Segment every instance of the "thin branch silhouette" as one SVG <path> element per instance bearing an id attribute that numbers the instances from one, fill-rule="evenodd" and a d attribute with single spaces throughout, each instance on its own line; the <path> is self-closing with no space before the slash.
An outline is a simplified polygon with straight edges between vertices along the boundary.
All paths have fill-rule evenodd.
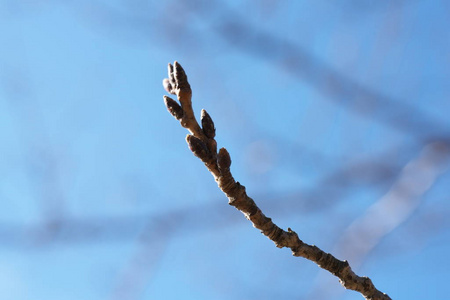
<path id="1" fill-rule="evenodd" d="M 320 267 L 338 277 L 342 285 L 346 288 L 360 292 L 367 299 L 391 299 L 388 295 L 379 291 L 368 277 L 361 277 L 355 274 L 346 260 L 342 261 L 327 253 L 315 246 L 303 242 L 294 231 L 289 228 L 285 231 L 279 227 L 261 211 L 252 198 L 247 195 L 245 187 L 234 179 L 230 170 L 231 158 L 227 150 L 222 147 L 217 153 L 217 144 L 215 140 L 216 130 L 212 119 L 204 109 L 201 113 L 201 127 L 197 121 L 194 114 L 191 101 L 192 91 L 185 72 L 179 63 L 175 61 L 174 65 L 168 64 L 168 79 L 163 80 L 164 87 L 169 93 L 177 96 L 179 102 L 165 95 L 163 99 L 168 110 L 190 133 L 185 137 L 190 149 L 205 165 L 214 177 L 219 187 L 227 196 L 230 204 L 243 213 L 250 222 L 280 248 L 286 247 L 291 249 L 294 256 L 303 257 L 314 262 Z"/>

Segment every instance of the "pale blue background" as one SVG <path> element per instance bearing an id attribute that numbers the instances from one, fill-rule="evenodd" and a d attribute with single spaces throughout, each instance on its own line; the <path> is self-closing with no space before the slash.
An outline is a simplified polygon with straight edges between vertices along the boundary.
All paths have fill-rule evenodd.
<path id="1" fill-rule="evenodd" d="M 370 276 L 377 287 L 395 299 L 445 299 L 448 295 L 450 241 L 448 147 L 450 139 L 450 5 L 448 1 L 170 1 L 51 1 L 1 0 L 0 5 L 0 289 L 1 299 L 94 299 L 363 299 L 359 294 L 340 288 L 338 280 L 305 259 L 292 257 L 287 249 L 278 249 L 231 206 L 199 160 L 188 149 L 184 140 L 186 132 L 164 108 L 162 83 L 168 63 L 178 60 L 185 68 L 194 91 L 194 109 L 199 114 L 204 107 L 216 122 L 218 146 L 228 148 L 233 160 L 232 172 L 267 215 L 283 228 L 292 227 L 303 240 L 352 263 L 351 251 L 334 251 L 347 228 L 392 188 L 408 163 L 420 157 L 425 146 L 437 142 L 443 149 L 437 168 L 440 172 L 428 190 L 418 196 L 418 205 L 364 257 L 356 273 Z"/>

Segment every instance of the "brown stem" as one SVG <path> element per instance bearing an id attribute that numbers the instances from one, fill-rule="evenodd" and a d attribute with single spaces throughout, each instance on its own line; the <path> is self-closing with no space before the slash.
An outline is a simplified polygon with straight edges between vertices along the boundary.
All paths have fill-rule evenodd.
<path id="1" fill-rule="evenodd" d="M 391 299 L 388 295 L 376 289 L 369 277 L 360 277 L 353 272 L 347 261 L 342 261 L 313 245 L 309 245 L 300 240 L 297 234 L 289 228 L 286 232 L 271 221 L 259 208 L 251 197 L 247 195 L 245 187 L 235 180 L 230 171 L 231 159 L 227 150 L 223 147 L 217 154 L 217 144 L 215 140 L 215 129 L 213 121 L 207 112 L 202 109 L 202 128 L 197 122 L 193 111 L 191 102 L 192 92 L 185 73 L 180 64 L 175 61 L 174 65 L 169 64 L 169 78 L 163 81 L 164 87 L 169 93 L 177 95 L 182 108 L 172 99 L 165 97 L 165 103 L 170 113 L 180 121 L 181 125 L 189 130 L 192 135 L 188 135 L 186 139 L 189 146 L 194 155 L 201 159 L 214 177 L 219 187 L 229 199 L 229 203 L 244 214 L 246 218 L 252 222 L 253 226 L 257 228 L 280 248 L 286 247 L 291 249 L 293 256 L 303 257 L 314 262 L 320 267 L 328 271 L 338 277 L 342 285 L 346 288 L 360 292 L 366 299 L 377 300 L 387 300 Z"/>

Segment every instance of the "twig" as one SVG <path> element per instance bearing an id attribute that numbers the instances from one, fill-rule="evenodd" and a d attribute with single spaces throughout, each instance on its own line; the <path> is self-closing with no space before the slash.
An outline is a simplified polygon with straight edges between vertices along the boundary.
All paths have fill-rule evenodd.
<path id="1" fill-rule="evenodd" d="M 196 120 L 191 103 L 192 92 L 185 73 L 180 64 L 175 61 L 174 65 L 168 64 L 168 79 L 163 80 L 164 87 L 168 92 L 177 96 L 180 104 L 171 98 L 164 95 L 165 104 L 169 111 L 191 134 L 187 135 L 186 140 L 193 154 L 201 159 L 214 177 L 219 187 L 227 196 L 230 204 L 243 213 L 246 218 L 252 222 L 254 227 L 257 228 L 280 248 L 286 247 L 291 249 L 293 255 L 303 257 L 314 262 L 320 267 L 328 271 L 338 277 L 342 285 L 346 288 L 360 292 L 367 299 L 392 299 L 387 295 L 376 289 L 369 277 L 361 277 L 355 274 L 347 261 L 340 261 L 332 255 L 323 251 L 316 246 L 307 244 L 300 240 L 297 234 L 289 228 L 285 231 L 272 222 L 270 218 L 266 217 L 253 200 L 247 194 L 244 186 L 235 181 L 230 171 L 231 159 L 227 149 L 221 148 L 217 154 L 217 144 L 215 140 L 215 129 L 213 121 L 206 111 L 202 109 L 201 118 L 201 128 Z"/>

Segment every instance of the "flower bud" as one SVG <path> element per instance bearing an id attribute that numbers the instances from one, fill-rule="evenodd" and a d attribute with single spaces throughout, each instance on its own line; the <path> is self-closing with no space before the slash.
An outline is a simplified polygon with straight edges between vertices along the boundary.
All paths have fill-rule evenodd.
<path id="1" fill-rule="evenodd" d="M 214 123 L 211 118 L 209 114 L 203 109 L 202 108 L 201 115 L 201 120 L 202 128 L 204 133 L 208 138 L 213 139 L 215 136 L 215 128 Z"/>
<path id="2" fill-rule="evenodd" d="M 163 86 L 164 88 L 167 92 L 172 94 L 172 90 L 173 90 L 172 86 L 169 80 L 169 78 L 168 80 L 167 78 L 163 80 Z"/>
<path id="3" fill-rule="evenodd" d="M 203 161 L 207 159 L 209 152 L 206 145 L 205 145 L 203 141 L 196 137 L 192 135 L 187 135 L 186 140 L 188 144 L 190 149 L 194 154 L 196 156 L 202 160 Z"/>
<path id="4" fill-rule="evenodd" d="M 219 169 L 221 172 L 229 170 L 229 169 L 231 165 L 231 160 L 230 156 L 228 152 L 225 148 L 221 148 L 217 156 L 217 162 Z"/>
<path id="5" fill-rule="evenodd" d="M 184 70 L 180 64 L 176 61 L 174 63 L 174 69 L 175 79 L 178 81 L 186 81 L 187 79 L 187 77 Z"/>
<path id="6" fill-rule="evenodd" d="M 171 98 L 167 96 L 164 96 L 164 101 L 166 106 L 168 110 L 177 120 L 181 120 L 184 114 L 183 110 L 179 104 L 176 101 Z"/>
<path id="7" fill-rule="evenodd" d="M 175 82 L 174 71 L 173 65 L 169 63 L 168 66 L 168 72 L 169 80 L 172 84 L 173 83 Z"/>

